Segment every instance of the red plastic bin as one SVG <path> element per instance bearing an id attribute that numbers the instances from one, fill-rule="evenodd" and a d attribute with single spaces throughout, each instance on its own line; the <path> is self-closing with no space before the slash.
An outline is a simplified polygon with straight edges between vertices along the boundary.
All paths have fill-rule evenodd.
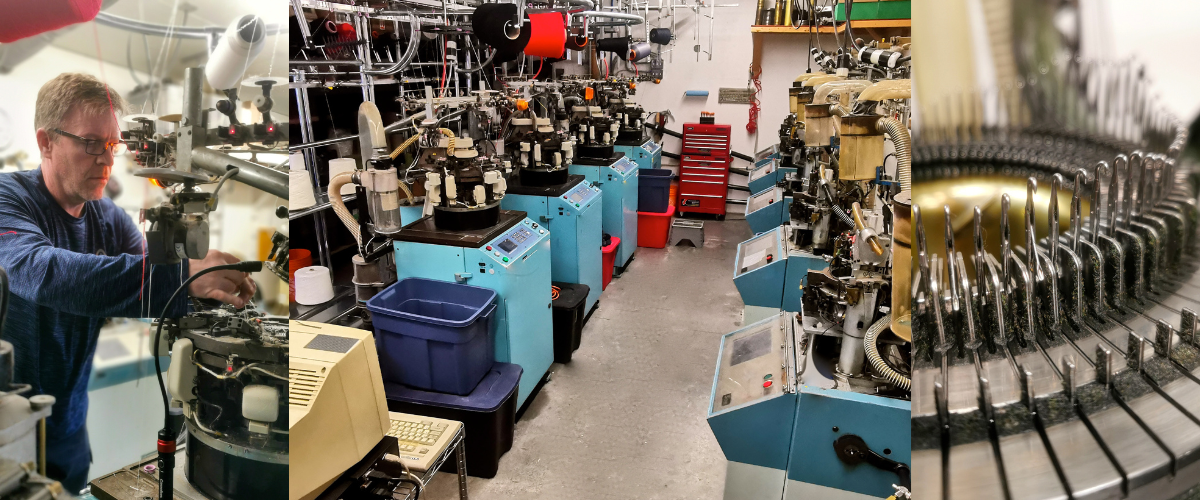
<path id="1" fill-rule="evenodd" d="M 606 289 L 612 279 L 616 253 L 620 243 L 620 238 L 613 236 L 609 245 L 602 247 L 602 290 Z"/>
<path id="2" fill-rule="evenodd" d="M 638 211 L 638 247 L 657 248 L 665 248 L 668 240 L 671 221 L 675 210 L 675 206 L 668 206 L 667 211 L 660 213 Z"/>

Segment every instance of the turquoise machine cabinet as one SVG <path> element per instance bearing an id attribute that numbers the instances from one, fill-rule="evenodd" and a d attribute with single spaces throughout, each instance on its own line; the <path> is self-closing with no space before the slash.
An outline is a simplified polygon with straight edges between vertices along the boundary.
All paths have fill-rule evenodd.
<path id="1" fill-rule="evenodd" d="M 751 196 L 747 201 L 745 212 L 745 217 L 752 230 L 757 234 L 769 231 L 786 223 L 790 220 L 790 207 L 792 199 L 782 187 L 773 186 Z"/>
<path id="2" fill-rule="evenodd" d="M 553 343 L 551 297 L 551 236 L 545 226 L 526 217 L 525 212 L 501 210 L 498 223 L 488 228 L 468 231 L 453 231 L 436 228 L 431 217 L 424 217 L 406 226 L 396 235 L 394 244 L 398 278 L 418 277 L 446 281 L 456 281 L 497 291 L 499 304 L 493 323 L 496 361 L 519 364 L 524 370 L 519 384 L 517 406 L 521 407 L 546 374 L 553 361 Z"/>
<path id="3" fill-rule="evenodd" d="M 779 144 L 774 144 L 756 153 L 754 160 L 754 165 L 759 166 L 772 159 L 777 159 L 781 157 L 779 149 Z"/>
<path id="4" fill-rule="evenodd" d="M 734 282 L 745 305 L 747 318 L 758 318 L 781 311 L 800 312 L 803 287 L 807 285 L 808 271 L 825 269 L 829 265 L 823 257 L 796 248 L 791 239 L 793 229 L 789 226 L 781 226 L 756 236 L 739 244 L 735 259 Z"/>
<path id="5" fill-rule="evenodd" d="M 634 141 L 625 141 L 618 139 L 614 146 L 614 151 L 625 154 L 626 157 L 634 161 L 640 169 L 651 168 L 661 168 L 662 162 L 662 146 L 650 139 Z"/>
<path id="6" fill-rule="evenodd" d="M 619 238 L 621 242 L 618 248 L 614 268 L 614 276 L 619 275 L 633 258 L 637 243 L 638 169 L 636 164 L 620 153 L 612 157 L 600 159 L 576 156 L 569 168 L 569 173 L 573 175 L 582 175 L 591 183 L 601 189 L 603 201 L 603 232 Z"/>
<path id="7" fill-rule="evenodd" d="M 758 163 L 750 172 L 748 176 L 748 186 L 751 193 L 758 193 L 776 185 L 781 181 L 783 181 L 788 173 L 793 173 L 798 170 L 793 167 L 785 167 L 781 160 L 773 158 L 766 161 Z"/>
<path id="8" fill-rule="evenodd" d="M 602 216 L 603 202 L 601 190 L 587 182 L 583 176 L 571 175 L 565 184 L 545 187 L 526 187 L 521 185 L 518 177 L 509 182 L 505 196 L 500 202 L 503 209 L 524 211 L 530 219 L 538 221 L 548 229 L 551 236 L 551 273 L 554 281 L 588 285 L 589 289 L 584 311 L 587 316 L 597 304 L 602 290 Z"/>
<path id="9" fill-rule="evenodd" d="M 730 500 L 884 499 L 895 492 L 891 485 L 906 482 L 911 461 L 910 402 L 835 389 L 837 383 L 823 374 L 829 369 L 817 366 L 832 361 L 816 359 L 810 336 L 799 330 L 790 313 L 781 313 L 722 336 L 710 399 L 707 420 L 728 462 L 724 498 Z M 868 463 L 848 463 L 837 456 L 850 444 L 866 449 L 896 463 L 900 472 L 878 468 Z"/>

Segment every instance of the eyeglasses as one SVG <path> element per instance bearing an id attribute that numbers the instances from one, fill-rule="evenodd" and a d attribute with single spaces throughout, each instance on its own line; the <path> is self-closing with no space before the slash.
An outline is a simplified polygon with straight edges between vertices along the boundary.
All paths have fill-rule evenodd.
<path id="1" fill-rule="evenodd" d="M 119 141 L 104 141 L 96 139 L 87 139 L 64 131 L 60 129 L 55 128 L 50 130 L 60 135 L 74 139 L 81 142 L 85 145 L 85 152 L 90 155 L 99 156 L 110 150 L 115 155 L 124 154 L 127 150 L 126 143 Z"/>

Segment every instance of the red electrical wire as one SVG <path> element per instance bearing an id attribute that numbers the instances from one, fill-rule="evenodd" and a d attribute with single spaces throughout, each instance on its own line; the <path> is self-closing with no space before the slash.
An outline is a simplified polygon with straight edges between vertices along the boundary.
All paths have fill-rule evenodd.
<path id="1" fill-rule="evenodd" d="M 534 75 L 533 80 L 537 80 L 539 75 L 542 70 L 544 62 L 545 57 L 541 57 L 540 60 L 539 64 L 539 68 L 536 74 Z"/>
<path id="2" fill-rule="evenodd" d="M 751 99 L 748 122 L 746 128 L 749 133 L 755 133 L 757 129 L 757 122 L 760 111 L 760 102 L 757 96 L 762 90 L 760 78 L 761 74 L 761 67 L 751 78 L 756 91 L 752 94 Z"/>
<path id="3" fill-rule="evenodd" d="M 447 55 L 446 53 L 447 47 L 446 41 L 444 39 L 443 48 L 443 71 L 441 77 L 441 81 L 439 85 L 439 98 L 444 97 L 444 92 L 446 81 Z"/>
<path id="4" fill-rule="evenodd" d="M 608 61 L 606 57 L 605 62 L 605 79 L 609 79 L 610 65 Z"/>

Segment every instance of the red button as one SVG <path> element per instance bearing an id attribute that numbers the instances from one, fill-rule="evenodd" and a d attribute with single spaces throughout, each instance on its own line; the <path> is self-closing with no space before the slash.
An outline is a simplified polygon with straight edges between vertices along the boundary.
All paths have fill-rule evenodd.
<path id="1" fill-rule="evenodd" d="M 492 249 L 493 248 L 489 245 L 490 246 L 486 246 L 486 250 L 491 251 Z"/>
<path id="2" fill-rule="evenodd" d="M 764 388 L 768 388 L 772 386 L 772 381 L 770 380 L 768 380 L 764 382 L 763 385 Z"/>

